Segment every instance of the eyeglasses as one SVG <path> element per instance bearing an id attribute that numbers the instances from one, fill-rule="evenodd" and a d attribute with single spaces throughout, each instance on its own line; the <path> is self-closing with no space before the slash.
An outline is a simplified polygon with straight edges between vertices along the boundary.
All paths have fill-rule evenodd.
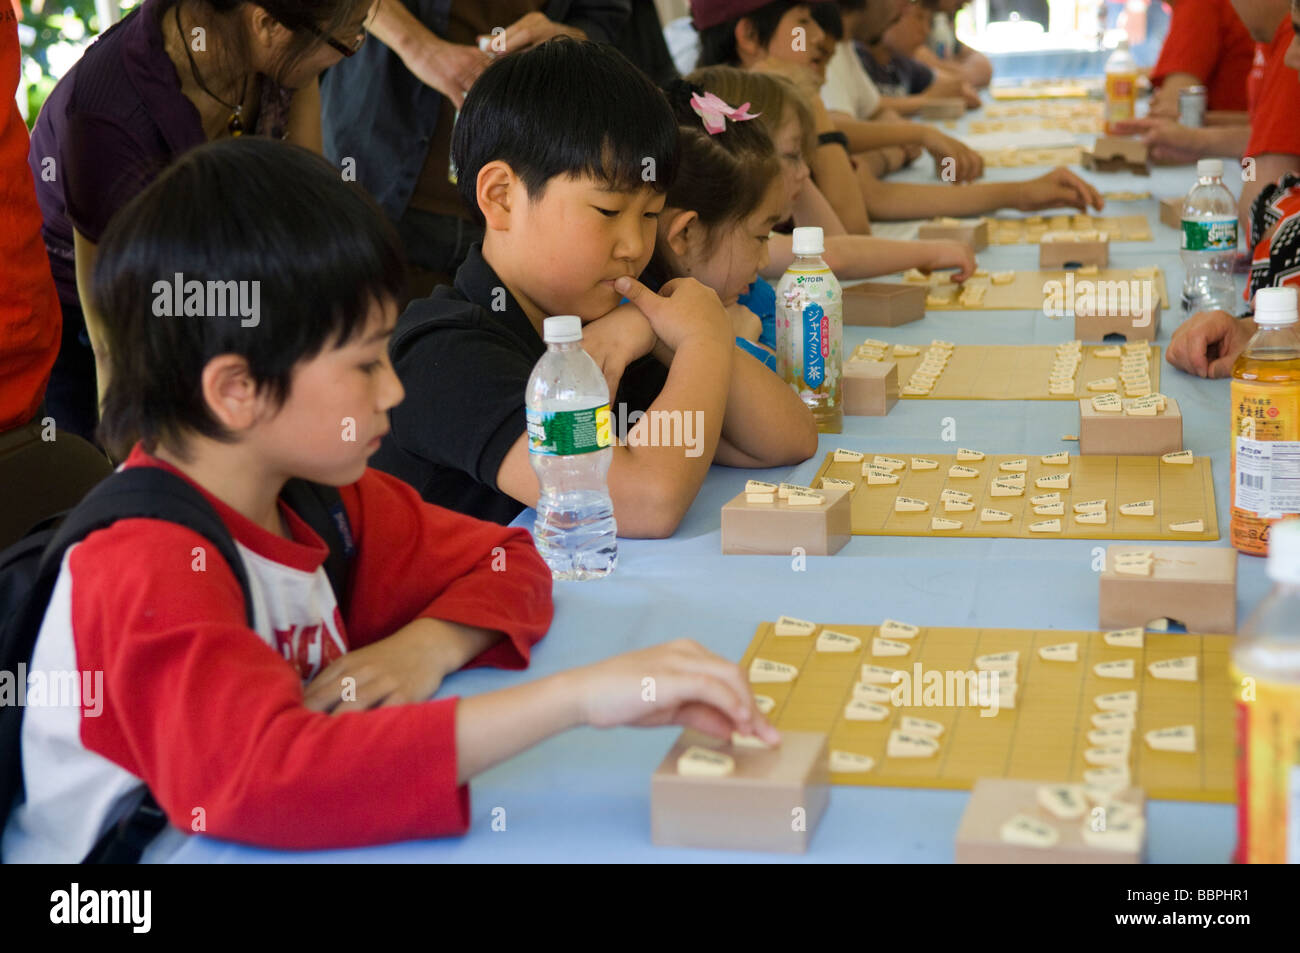
<path id="1" fill-rule="evenodd" d="M 364 29 L 359 31 L 352 45 L 348 46 L 322 30 L 314 24 L 309 24 L 307 28 L 317 37 L 324 40 L 327 44 L 346 58 L 354 55 L 361 47 L 365 41 L 366 35 Z"/>

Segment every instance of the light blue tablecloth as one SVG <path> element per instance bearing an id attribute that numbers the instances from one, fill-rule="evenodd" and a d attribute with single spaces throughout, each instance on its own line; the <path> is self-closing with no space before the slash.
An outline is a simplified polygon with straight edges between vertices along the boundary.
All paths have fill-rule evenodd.
<path id="1" fill-rule="evenodd" d="M 598 583 L 556 585 L 556 620 L 527 673 L 473 671 L 450 677 L 442 694 L 472 695 L 680 636 L 689 636 L 727 657 L 739 659 L 759 622 L 785 613 L 824 622 L 863 623 L 890 616 L 925 625 L 1096 629 L 1098 586 L 1090 541 L 856 537 L 836 557 L 808 558 L 805 572 L 795 572 L 788 557 L 725 557 L 720 554 L 719 511 L 747 477 L 807 483 L 825 453 L 837 446 L 898 454 L 951 451 L 939 437 L 946 418 L 954 419 L 957 444 L 996 453 L 1045 453 L 1078 447 L 1059 438 L 1078 431 L 1077 406 L 1069 402 L 987 402 L 902 400 L 885 418 L 846 418 L 844 434 L 823 436 L 818 456 L 793 469 L 756 472 L 715 467 L 676 535 L 668 541 L 621 540 L 617 575 Z M 353 850 L 292 853 L 258 850 L 196 837 L 176 858 L 188 862 L 628 861 L 642 863 L 706 861 L 770 862 L 775 855 L 654 848 L 649 839 L 649 778 L 677 734 L 677 729 L 596 731 L 583 729 L 549 741 L 474 780 L 471 832 L 461 838 Z M 968 795 L 964 792 L 837 787 L 805 861 L 951 862 L 954 838 Z M 1112 204 L 1106 214 L 1147 214 L 1155 241 L 1113 245 L 1113 265 L 1159 264 L 1165 271 L 1173 306 L 1165 311 L 1159 343 L 1165 345 L 1179 318 L 1177 299 L 1182 278 L 1176 232 L 1159 223 L 1156 198 L 1185 193 L 1195 176 L 1185 167 L 1154 170 L 1149 178 L 1126 174 L 1085 174 L 1100 190 L 1151 191 L 1153 200 Z M 845 354 L 868 336 L 909 343 L 941 338 L 960 343 L 1048 344 L 1072 338 L 1072 322 L 1025 312 L 939 313 L 902 328 L 846 328 Z M 1205 545 L 1227 546 L 1228 384 L 1191 378 L 1163 365 L 1161 390 L 1177 399 L 1185 418 L 1185 447 L 1212 459 L 1221 541 Z M 1158 863 L 1227 861 L 1234 842 L 1234 814 L 1231 806 L 1160 802 L 1149 806 L 1149 857 Z M 1262 560 L 1239 557 L 1239 619 L 1267 590 Z M 1036 247 L 992 246 L 978 257 L 988 269 L 1036 268 Z M 994 169 L 987 180 L 1021 179 L 1045 171 Z M 932 182 L 928 158 L 899 178 Z M 491 829 L 497 807 L 505 808 L 505 831 Z M 531 512 L 518 522 L 531 527 Z"/>

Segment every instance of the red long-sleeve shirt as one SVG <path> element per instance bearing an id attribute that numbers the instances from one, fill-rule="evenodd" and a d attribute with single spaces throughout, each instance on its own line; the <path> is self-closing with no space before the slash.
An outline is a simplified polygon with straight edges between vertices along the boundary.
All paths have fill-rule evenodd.
<path id="1" fill-rule="evenodd" d="M 416 618 L 434 618 L 504 631 L 507 637 L 470 663 L 521 669 L 552 619 L 551 576 L 527 534 L 425 504 L 411 488 L 380 472 L 368 469 L 360 481 L 341 490 L 356 542 L 346 618 L 342 617 L 322 566 L 329 549 L 299 518 L 282 506 L 293 540 L 271 534 L 208 495 L 238 545 L 253 595 L 255 625 L 250 630 L 237 580 L 202 537 L 183 527 L 157 520 L 123 520 L 88 537 L 69 552 L 44 621 L 31 664 L 22 742 L 26 802 L 10 817 L 3 846 L 7 861 L 78 861 L 110 823 L 131 807 L 144 781 L 176 829 L 275 848 L 341 847 L 461 833 L 469 822 L 468 788 L 456 783 L 455 698 L 332 716 L 303 707 L 303 684 L 345 651 L 375 643 Z M 82 695 L 65 705 L 33 703 L 31 675 L 38 672 L 52 685 L 64 671 L 102 672 L 102 691 L 81 676 Z M 165 465 L 136 449 L 125 465 Z"/>

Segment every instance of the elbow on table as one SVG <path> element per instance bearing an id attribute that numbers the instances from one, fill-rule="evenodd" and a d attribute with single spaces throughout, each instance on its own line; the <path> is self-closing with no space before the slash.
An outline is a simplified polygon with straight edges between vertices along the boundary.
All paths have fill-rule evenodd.
<path id="1" fill-rule="evenodd" d="M 685 481 L 661 474 L 639 482 L 630 494 L 624 493 L 616 504 L 615 513 L 619 536 L 626 538 L 661 539 L 672 537 L 699 490 L 698 482 L 689 487 Z"/>

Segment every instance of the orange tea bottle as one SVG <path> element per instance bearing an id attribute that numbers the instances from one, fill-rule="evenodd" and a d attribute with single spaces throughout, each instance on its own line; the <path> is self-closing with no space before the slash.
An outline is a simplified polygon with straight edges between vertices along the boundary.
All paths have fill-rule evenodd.
<path id="1" fill-rule="evenodd" d="M 1279 520 L 1300 513 L 1300 335 L 1297 331 L 1297 288 L 1262 288 L 1255 294 L 1255 322 L 1259 329 L 1234 364 L 1231 387 L 1232 436 L 1231 455 L 1231 544 L 1242 553 L 1260 556 L 1268 555 L 1269 528 Z"/>

